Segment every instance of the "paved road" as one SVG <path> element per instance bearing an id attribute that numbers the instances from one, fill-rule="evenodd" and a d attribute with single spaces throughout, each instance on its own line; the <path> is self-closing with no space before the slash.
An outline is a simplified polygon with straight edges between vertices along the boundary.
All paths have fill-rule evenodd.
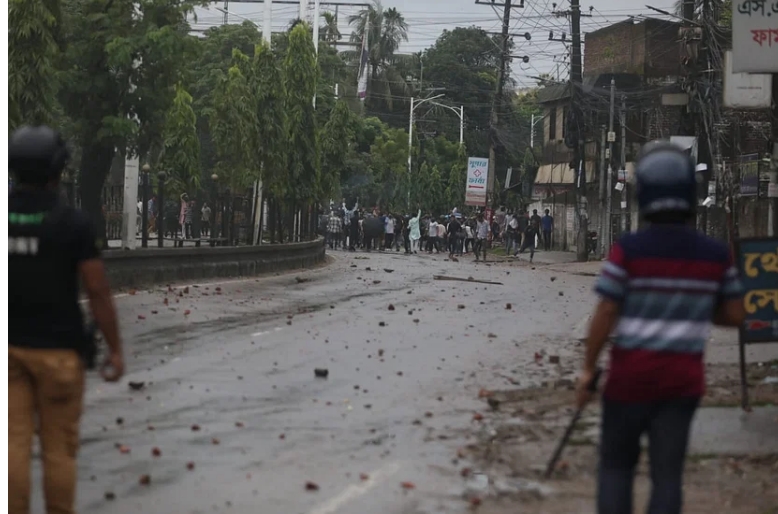
<path id="1" fill-rule="evenodd" d="M 474 429 L 473 412 L 484 407 L 477 399 L 478 388 L 507 383 L 500 375 L 509 375 L 523 384 L 543 380 L 545 371 L 532 363 L 535 351 L 573 346 L 592 304 L 591 277 L 568 275 L 524 263 L 477 265 L 466 259 L 450 263 L 441 257 L 336 253 L 334 262 L 321 269 L 272 277 L 141 291 L 117 297 L 128 356 L 129 374 L 120 385 L 106 385 L 90 377 L 80 456 L 79 513 L 192 513 L 223 512 L 278 514 L 330 514 L 466 512 L 468 505 L 461 499 L 462 481 L 452 460 Z M 435 274 L 499 281 L 503 286 L 432 280 Z M 328 379 L 314 378 L 314 368 L 328 368 Z M 130 391 L 128 381 L 146 383 L 142 391 Z M 320 486 L 318 491 L 305 491 L 308 480 Z M 150 485 L 139 485 L 141 475 L 150 475 Z M 401 482 L 413 482 L 415 489 L 403 489 Z M 123 445 L 131 451 L 123 454 L 116 445 Z M 152 456 L 153 447 L 162 451 L 159 457 Z M 38 497 L 33 512 L 41 511 Z"/>

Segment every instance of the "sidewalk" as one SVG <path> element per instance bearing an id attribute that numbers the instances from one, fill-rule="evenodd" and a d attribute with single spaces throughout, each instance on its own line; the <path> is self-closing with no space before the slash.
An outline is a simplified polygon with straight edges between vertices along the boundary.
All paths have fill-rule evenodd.
<path id="1" fill-rule="evenodd" d="M 588 262 L 577 262 L 577 257 L 574 252 L 558 251 L 548 251 L 536 250 L 533 260 L 533 264 L 545 266 L 552 270 L 567 273 L 588 276 L 596 276 L 599 272 L 603 262 L 599 260 L 591 260 Z M 523 262 L 529 262 L 529 253 L 525 251 L 525 253 L 519 255 L 518 259 Z M 514 259 L 498 253 L 494 257 L 509 261 Z"/>

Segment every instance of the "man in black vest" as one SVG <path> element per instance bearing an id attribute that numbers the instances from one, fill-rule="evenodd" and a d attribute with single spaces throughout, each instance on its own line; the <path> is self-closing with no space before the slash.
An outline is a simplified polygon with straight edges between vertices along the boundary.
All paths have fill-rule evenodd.
<path id="1" fill-rule="evenodd" d="M 95 354 L 94 340 L 85 331 L 79 300 L 79 280 L 83 283 L 90 302 L 91 310 L 108 346 L 108 354 L 101 371 L 105 381 L 118 381 L 123 374 L 124 366 L 117 319 L 95 233 L 86 215 L 62 203 L 58 192 L 60 177 L 69 156 L 66 144 L 57 132 L 46 126 L 19 128 L 9 139 L 9 167 L 16 180 L 14 189 L 9 196 L 8 324 L 9 360 L 9 514 L 25 514 L 29 513 L 31 445 L 36 428 L 41 441 L 46 507 L 48 513 L 74 513 L 76 481 L 76 455 L 79 442 L 79 427 L 84 391 L 85 368 L 90 367 Z"/>

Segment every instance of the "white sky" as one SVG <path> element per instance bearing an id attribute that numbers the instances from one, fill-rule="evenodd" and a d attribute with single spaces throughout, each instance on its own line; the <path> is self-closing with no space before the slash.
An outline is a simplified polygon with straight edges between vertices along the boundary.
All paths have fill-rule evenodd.
<path id="1" fill-rule="evenodd" d="M 532 36 L 531 42 L 515 37 L 516 48 L 513 54 L 518 56 L 529 55 L 530 63 L 522 64 L 516 59 L 513 64 L 513 78 L 522 86 L 533 86 L 536 82 L 531 77 L 547 72 L 565 79 L 568 71 L 566 60 L 566 44 L 559 42 L 548 41 L 549 31 L 553 30 L 556 39 L 565 31 L 569 40 L 569 19 L 553 16 L 551 11 L 569 9 L 569 0 L 525 0 L 525 8 L 513 10 L 511 20 L 511 32 L 522 34 L 529 31 Z M 501 28 L 502 8 L 476 4 L 474 0 L 383 0 L 384 7 L 396 7 L 404 16 L 409 26 L 409 41 L 403 44 L 400 51 L 404 53 L 418 52 L 432 45 L 443 30 L 476 25 L 488 31 L 498 32 Z M 582 29 L 584 33 L 642 14 L 657 17 L 662 17 L 644 6 L 647 5 L 672 11 L 675 0 L 581 0 L 583 12 L 593 16 L 582 18 Z M 261 26 L 264 6 L 260 3 L 231 0 L 228 7 L 229 12 L 248 18 Z M 291 20 L 299 15 L 299 5 L 273 3 L 273 31 L 283 31 Z M 198 9 L 198 23 L 193 25 L 197 28 L 206 28 L 223 23 L 223 15 L 216 7 L 224 8 L 224 0 L 220 0 L 207 9 Z M 344 7 L 339 8 L 340 29 L 345 41 L 351 32 L 347 22 L 348 16 L 359 11 L 359 7 Z M 314 3 L 310 0 L 307 19 L 312 19 Z M 229 23 L 239 23 L 244 20 L 236 16 L 230 16 Z M 323 5 L 322 10 L 335 11 L 333 6 Z M 349 0 L 332 0 L 332 2 L 345 2 Z M 366 2 L 371 0 L 354 0 L 354 2 Z"/>

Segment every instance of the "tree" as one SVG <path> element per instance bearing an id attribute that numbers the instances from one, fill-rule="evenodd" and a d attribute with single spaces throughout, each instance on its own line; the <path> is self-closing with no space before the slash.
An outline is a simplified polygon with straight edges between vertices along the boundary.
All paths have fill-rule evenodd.
<path id="1" fill-rule="evenodd" d="M 41 124 L 50 121 L 55 108 L 56 94 L 56 69 L 53 61 L 57 58 L 58 49 L 55 37 L 59 26 L 57 2 L 38 0 L 10 0 L 9 5 L 8 63 L 9 115 L 9 132 L 23 124 Z"/>
<path id="2" fill-rule="evenodd" d="M 59 82 L 60 104 L 73 123 L 73 136 L 80 146 L 81 160 L 81 192 L 82 206 L 96 222 L 99 239 L 104 240 L 105 230 L 101 201 L 102 185 L 110 170 L 117 148 L 141 156 L 145 161 L 161 150 L 165 115 L 175 96 L 175 86 L 183 77 L 184 66 L 192 52 L 194 41 L 188 34 L 186 15 L 193 10 L 194 2 L 189 0 L 146 0 L 140 3 L 129 0 L 63 0 L 63 39 L 67 49 L 59 59 L 62 66 L 62 78 Z"/>
<path id="3" fill-rule="evenodd" d="M 338 27 L 338 21 L 335 15 L 330 12 L 324 12 L 322 16 L 324 20 L 324 24 L 320 27 L 319 36 L 322 41 L 329 43 L 333 43 L 339 41 L 342 37 Z"/>
<path id="4" fill-rule="evenodd" d="M 197 190 L 200 185 L 200 146 L 196 128 L 196 116 L 192 106 L 192 96 L 179 84 L 176 88 L 176 95 L 171 108 L 167 114 L 163 135 L 164 145 L 159 168 L 168 174 L 168 180 L 176 194 Z"/>
<path id="5" fill-rule="evenodd" d="M 289 35 L 289 44 L 284 62 L 284 84 L 286 92 L 287 136 L 289 182 L 294 185 L 288 191 L 288 196 L 294 206 L 299 201 L 307 202 L 314 199 L 317 191 L 318 161 L 316 130 L 316 124 L 312 102 L 318 79 L 318 68 L 315 57 L 315 51 L 306 24 L 300 23 L 292 29 Z"/>
<path id="6" fill-rule="evenodd" d="M 449 209 L 456 207 L 460 209 L 464 208 L 465 194 L 465 188 L 467 176 L 467 153 L 463 146 L 459 148 L 456 161 L 450 166 L 447 178 L 446 193 L 446 197 Z"/>
<path id="7" fill-rule="evenodd" d="M 320 182 L 320 197 L 323 202 L 335 197 L 336 189 L 339 189 L 340 173 L 345 164 L 349 150 L 349 144 L 353 137 L 353 130 L 351 122 L 352 114 L 345 101 L 339 101 L 333 110 L 327 123 L 320 133 L 320 144 L 322 168 Z"/>
<path id="8" fill-rule="evenodd" d="M 407 95 L 410 91 L 410 87 L 405 81 L 405 77 L 398 72 L 398 64 L 408 57 L 395 54 L 401 43 L 408 40 L 407 32 L 408 26 L 403 17 L 395 8 L 384 10 L 379 0 L 375 0 L 374 4 L 349 18 L 349 22 L 354 28 L 351 38 L 352 43 L 361 45 L 366 28 L 368 28 L 368 60 L 370 75 L 368 81 L 366 104 L 370 109 L 378 111 L 384 106 L 391 112 L 393 105 L 394 94 Z M 350 52 L 352 60 L 357 63 L 361 60 L 358 52 Z"/>
<path id="9" fill-rule="evenodd" d="M 375 140 L 370 149 L 370 166 L 373 178 L 373 186 L 372 191 L 375 196 L 371 199 L 383 209 L 406 209 L 408 197 L 407 156 L 407 144 L 408 136 L 405 130 L 391 128 L 384 126 L 384 130 Z"/>
<path id="10" fill-rule="evenodd" d="M 227 184 L 234 191 L 247 187 L 257 176 L 255 145 L 257 141 L 257 125 L 255 105 L 255 99 L 247 78 L 242 73 L 241 68 L 249 58 L 236 49 L 233 53 L 233 66 L 220 79 L 212 100 L 213 108 L 209 122 L 218 161 L 216 167 L 221 182 Z"/>
<path id="11" fill-rule="evenodd" d="M 269 45 L 261 43 L 256 46 L 253 64 L 252 90 L 255 96 L 256 121 L 257 125 L 256 162 L 261 164 L 263 187 L 274 195 L 282 197 L 291 186 L 288 177 L 286 164 L 287 160 L 286 131 L 285 93 L 282 77 L 282 71 Z"/>
<path id="12" fill-rule="evenodd" d="M 456 105 L 465 105 L 467 119 L 467 129 L 465 133 L 465 142 L 467 147 L 477 154 L 485 155 L 489 145 L 488 131 L 490 124 L 491 104 L 494 96 L 501 51 L 499 36 L 492 36 L 479 27 L 458 27 L 452 31 L 444 30 L 433 46 L 423 52 L 425 84 L 445 90 L 446 100 Z M 453 139 L 459 135 L 459 120 L 452 116 L 446 115 L 437 126 L 439 131 Z"/>

